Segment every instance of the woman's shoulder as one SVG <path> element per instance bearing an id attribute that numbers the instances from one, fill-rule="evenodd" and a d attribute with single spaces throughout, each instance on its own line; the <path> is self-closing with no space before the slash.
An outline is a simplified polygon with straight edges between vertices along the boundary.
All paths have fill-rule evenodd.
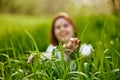
<path id="1" fill-rule="evenodd" d="M 52 52 L 55 46 L 51 44 L 49 45 L 48 46 L 46 52 Z"/>

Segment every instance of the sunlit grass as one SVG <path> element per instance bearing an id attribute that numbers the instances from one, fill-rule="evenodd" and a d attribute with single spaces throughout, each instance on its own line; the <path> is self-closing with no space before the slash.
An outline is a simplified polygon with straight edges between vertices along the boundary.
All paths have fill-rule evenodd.
<path id="1" fill-rule="evenodd" d="M 46 17 L 39 17 L 21 16 L 5 15 L 1 15 L 0 18 L 0 79 L 7 80 L 25 80 L 30 79 L 39 80 L 37 79 L 44 80 L 54 80 L 58 79 L 67 80 L 91 80 L 95 79 L 102 80 L 118 80 L 120 77 L 120 60 L 119 62 L 120 56 L 120 41 L 119 43 L 120 37 L 120 31 L 119 27 L 120 23 L 119 20 L 120 20 L 119 16 L 118 18 L 114 16 L 100 16 L 80 17 L 75 17 L 74 19 L 78 29 L 78 38 L 82 39 L 82 43 L 91 43 L 93 46 L 94 50 L 90 56 L 88 57 L 84 57 L 80 55 L 74 56 L 75 58 L 67 62 L 63 58 L 60 60 L 54 57 L 50 60 L 49 59 L 43 60 L 40 59 L 39 55 L 37 55 L 33 63 L 29 64 L 26 63 L 28 57 L 31 53 L 32 52 L 38 52 L 38 54 L 42 54 L 39 52 L 41 52 L 45 51 L 50 42 L 50 30 L 52 21 L 53 20 Z M 63 50 L 60 43 L 60 52 L 63 53 Z M 62 58 L 65 55 L 61 55 Z M 78 52 L 75 53 L 78 54 Z M 76 64 L 76 69 L 75 67 Z"/>

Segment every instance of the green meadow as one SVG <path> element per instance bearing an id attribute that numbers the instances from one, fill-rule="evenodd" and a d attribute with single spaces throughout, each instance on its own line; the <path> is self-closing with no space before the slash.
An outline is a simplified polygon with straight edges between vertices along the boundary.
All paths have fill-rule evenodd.
<path id="1" fill-rule="evenodd" d="M 63 60 L 58 60 L 58 59 L 54 57 L 50 60 L 48 59 L 42 60 L 38 57 L 43 53 L 41 52 L 45 52 L 47 47 L 50 43 L 50 37 L 52 22 L 54 16 L 33 16 L 13 15 L 1 14 L 0 17 L 0 80 L 119 80 L 120 78 L 120 25 L 120 16 L 109 15 L 105 15 L 83 16 L 71 16 L 73 20 L 77 27 L 78 37 L 81 41 L 81 44 L 92 44 L 94 50 L 89 57 L 85 57 L 81 56 L 79 52 L 75 53 L 79 55 L 78 56 L 74 56 L 74 62 L 72 61 L 67 62 Z M 39 55 L 36 56 L 34 62 L 30 64 L 25 63 L 32 52 L 37 52 Z M 77 68 L 75 70 L 73 64 L 76 63 Z M 62 55 L 62 51 L 61 49 L 61 53 Z"/>

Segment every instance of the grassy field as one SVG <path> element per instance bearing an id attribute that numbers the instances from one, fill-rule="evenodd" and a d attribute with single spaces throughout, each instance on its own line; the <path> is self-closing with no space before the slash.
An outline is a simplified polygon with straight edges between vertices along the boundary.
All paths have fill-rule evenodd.
<path id="1" fill-rule="evenodd" d="M 91 80 L 95 79 L 100 80 L 116 80 L 120 79 L 120 27 L 120 17 L 111 15 L 109 16 L 102 15 L 96 16 L 74 16 L 72 17 L 77 27 L 78 33 L 78 38 L 82 41 L 82 45 L 84 43 L 90 44 L 89 43 L 93 45 L 94 50 L 90 56 L 88 57 L 79 56 L 75 57 L 74 61 L 71 61 L 67 62 L 63 60 L 57 60 L 59 59 L 53 57 L 51 60 L 40 60 L 37 56 L 36 58 L 32 64 L 26 64 L 27 59 L 31 52 L 41 51 L 38 53 L 44 52 L 49 44 L 50 44 L 50 33 L 53 17 L 35 17 L 37 16 L 31 17 L 32 16 L 5 15 L 1 14 L 0 17 L 0 79 L 5 80 L 39 80 L 57 80 L 55 79 L 62 80 Z M 78 66 L 75 70 L 74 68 L 74 63 Z M 32 37 L 32 39 L 26 32 L 27 30 Z"/>

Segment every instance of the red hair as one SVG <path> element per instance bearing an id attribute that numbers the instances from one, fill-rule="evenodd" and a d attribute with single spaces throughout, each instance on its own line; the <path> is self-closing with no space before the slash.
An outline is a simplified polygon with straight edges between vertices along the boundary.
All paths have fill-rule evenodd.
<path id="1" fill-rule="evenodd" d="M 72 25 L 75 38 L 77 35 L 77 30 L 75 25 L 71 19 L 68 15 L 67 13 L 59 13 L 54 19 L 52 24 L 51 35 L 51 43 L 55 46 L 59 45 L 58 44 L 58 40 L 55 35 L 54 30 L 55 23 L 57 19 L 62 18 L 66 20 Z"/>

